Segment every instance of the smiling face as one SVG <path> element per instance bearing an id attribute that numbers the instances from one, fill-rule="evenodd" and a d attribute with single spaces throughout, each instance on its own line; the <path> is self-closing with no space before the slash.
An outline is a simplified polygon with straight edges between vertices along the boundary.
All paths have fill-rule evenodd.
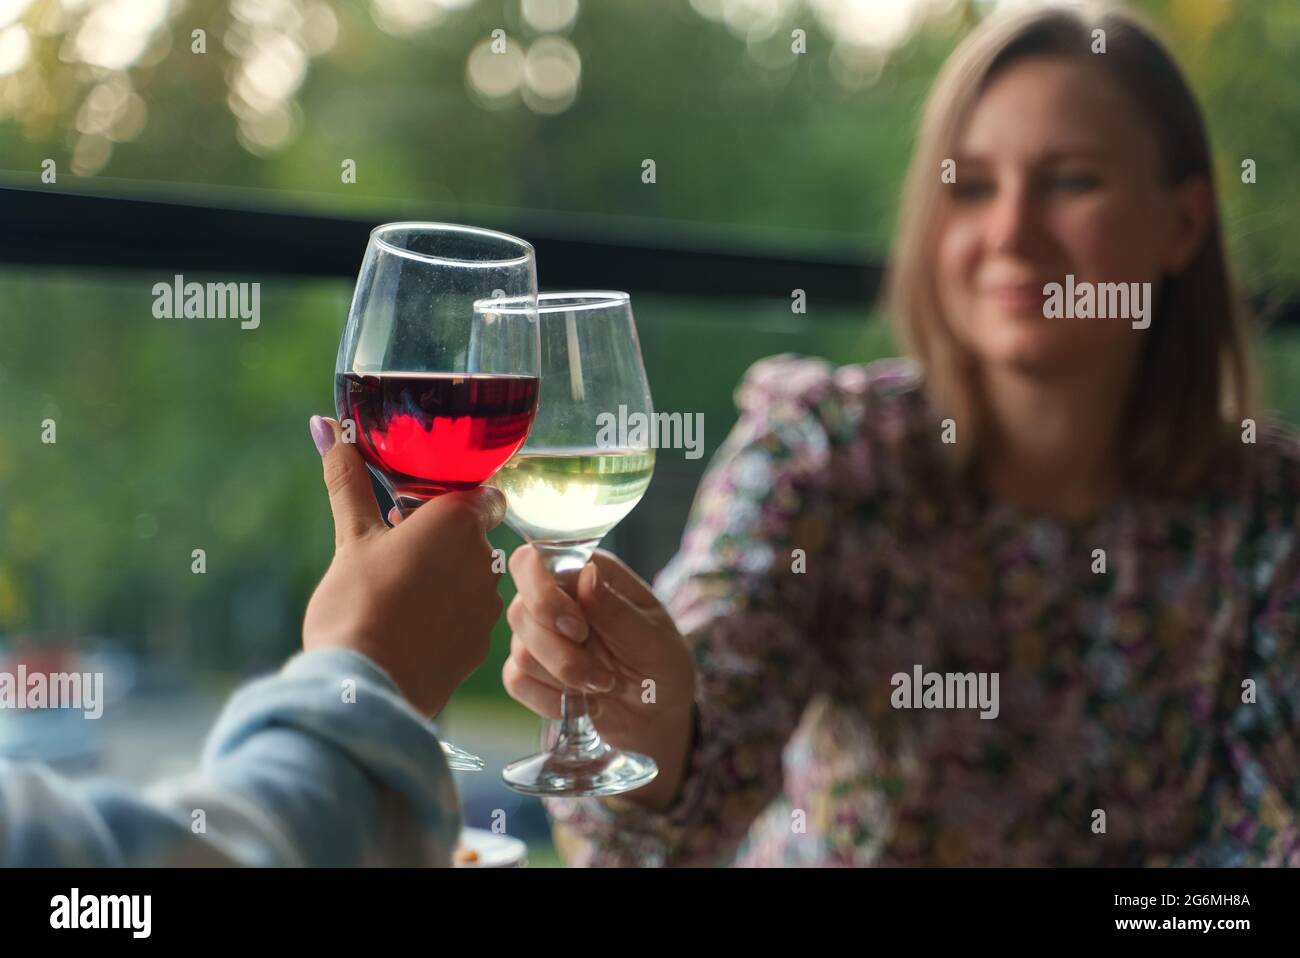
<path id="1" fill-rule="evenodd" d="M 1165 185 L 1157 143 L 1134 104 L 1100 69 L 1070 58 L 1033 58 L 1006 66 L 979 98 L 956 142 L 956 180 L 939 220 L 935 256 L 941 308 L 952 334 L 972 352 L 982 368 L 1056 379 L 1131 368 L 1145 334 L 1125 319 L 1044 318 L 1045 283 L 1064 283 L 1067 273 L 1078 283 L 1150 282 L 1153 296 L 1164 274 L 1181 269 L 1195 252 L 1203 201 L 1190 188 Z"/>

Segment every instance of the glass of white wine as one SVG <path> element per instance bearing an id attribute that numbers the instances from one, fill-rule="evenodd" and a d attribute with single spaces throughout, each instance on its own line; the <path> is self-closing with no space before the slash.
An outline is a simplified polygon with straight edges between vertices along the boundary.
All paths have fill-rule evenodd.
<path id="1" fill-rule="evenodd" d="M 534 546 L 550 571 L 565 590 L 576 591 L 576 580 L 604 536 L 636 506 L 651 481 L 656 456 L 644 430 L 627 430 L 626 423 L 649 423 L 653 410 L 628 293 L 604 292 L 540 293 L 536 307 L 541 335 L 540 389 L 537 415 L 524 447 L 490 480 L 507 496 L 507 524 Z M 649 756 L 618 750 L 602 740 L 588 715 L 587 696 L 582 690 L 565 689 L 562 699 L 562 719 L 550 749 L 507 765 L 502 776 L 510 787 L 528 794 L 575 796 L 613 795 L 645 786 L 659 771 Z M 483 304 L 485 312 L 513 309 L 508 299 Z M 620 433 L 632 432 L 636 445 Z"/>

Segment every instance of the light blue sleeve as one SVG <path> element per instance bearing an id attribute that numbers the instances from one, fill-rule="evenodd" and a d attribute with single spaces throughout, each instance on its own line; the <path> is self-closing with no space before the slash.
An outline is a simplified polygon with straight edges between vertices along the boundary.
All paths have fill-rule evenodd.
<path id="1" fill-rule="evenodd" d="M 290 866 L 449 865 L 461 823 L 454 783 L 430 723 L 407 703 L 387 674 L 368 658 L 346 649 L 301 652 L 274 675 L 252 681 L 233 695 L 210 733 L 197 772 L 138 791 L 102 782 L 72 783 L 41 765 L 0 760 L 0 866 L 243 865 Z"/>

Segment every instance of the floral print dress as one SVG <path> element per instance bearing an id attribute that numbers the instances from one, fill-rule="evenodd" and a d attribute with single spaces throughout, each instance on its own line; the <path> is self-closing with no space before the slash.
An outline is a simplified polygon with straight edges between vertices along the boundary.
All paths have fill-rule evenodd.
<path id="1" fill-rule="evenodd" d="M 679 553 L 656 581 L 656 591 L 691 644 L 697 661 L 696 738 L 683 788 L 673 806 L 655 814 L 598 799 L 547 799 L 559 846 L 571 863 L 587 865 L 1300 865 L 1300 649 L 1299 440 L 1280 426 L 1262 426 L 1254 444 L 1242 447 L 1249 466 L 1187 501 L 1120 498 L 1086 522 L 1066 522 L 986 499 L 944 464 L 940 419 L 926 399 L 916 367 L 903 359 L 837 368 L 822 361 L 781 355 L 755 364 L 737 391 L 741 416 L 700 486 Z M 997 717 L 983 719 L 979 708 L 895 708 L 896 674 L 924 672 L 998 674 Z"/>

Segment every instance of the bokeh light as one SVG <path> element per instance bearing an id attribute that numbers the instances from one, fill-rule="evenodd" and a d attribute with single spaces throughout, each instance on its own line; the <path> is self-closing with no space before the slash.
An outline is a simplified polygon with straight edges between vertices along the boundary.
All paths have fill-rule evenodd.
<path id="1" fill-rule="evenodd" d="M 892 0 L 888 3 L 862 3 L 855 0 L 810 0 L 810 5 L 820 20 L 835 37 L 837 45 L 884 50 L 891 50 L 906 42 L 920 23 L 927 3 L 922 0 Z"/>
<path id="2" fill-rule="evenodd" d="M 525 56 L 518 42 L 507 37 L 504 52 L 493 52 L 491 39 L 485 40 L 474 47 L 469 56 L 466 71 L 467 83 L 471 92 L 480 103 L 491 108 L 498 108 L 510 103 L 519 90 L 523 81 Z"/>
<path id="3" fill-rule="evenodd" d="M 401 37 L 432 28 L 445 20 L 450 13 L 472 6 L 476 0 L 373 0 L 371 11 L 375 23 L 383 30 L 393 36 Z"/>
<path id="4" fill-rule="evenodd" d="M 169 8 L 169 0 L 104 0 L 93 5 L 74 36 L 70 46 L 61 51 L 60 58 L 112 70 L 124 70 L 132 66 L 145 51 L 154 32 L 164 27 Z"/>
<path id="5" fill-rule="evenodd" d="M 581 58 L 576 48 L 568 40 L 558 36 L 541 37 L 529 47 L 524 64 L 523 100 L 530 109 L 541 114 L 558 114 L 568 109 L 577 97 L 581 72 Z"/>
<path id="6" fill-rule="evenodd" d="M 0 76 L 12 74 L 25 64 L 30 54 L 31 44 L 29 32 L 20 24 L 14 24 L 0 31 Z"/>
<path id="7" fill-rule="evenodd" d="M 521 0 L 521 13 L 526 23 L 537 33 L 558 33 L 568 30 L 576 20 L 579 9 L 579 0 Z"/>

